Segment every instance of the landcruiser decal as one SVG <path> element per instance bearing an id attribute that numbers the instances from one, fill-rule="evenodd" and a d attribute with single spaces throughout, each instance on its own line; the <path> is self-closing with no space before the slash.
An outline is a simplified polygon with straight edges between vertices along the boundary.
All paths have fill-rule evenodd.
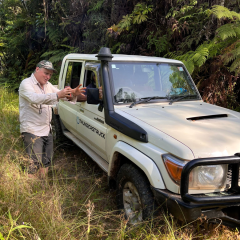
<path id="1" fill-rule="evenodd" d="M 77 124 L 81 124 L 80 123 L 84 126 L 88 128 L 90 130 L 91 130 L 104 139 L 105 139 L 105 134 L 98 130 L 96 128 L 85 122 L 78 117 L 76 118 Z"/>

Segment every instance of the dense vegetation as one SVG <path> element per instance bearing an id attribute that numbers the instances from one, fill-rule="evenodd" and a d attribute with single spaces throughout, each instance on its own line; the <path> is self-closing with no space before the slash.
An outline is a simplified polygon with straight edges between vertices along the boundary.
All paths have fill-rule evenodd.
<path id="1" fill-rule="evenodd" d="M 0 82 L 13 89 L 17 89 L 21 80 L 30 74 L 38 61 L 42 59 L 50 59 L 59 69 L 62 58 L 68 53 L 74 52 L 83 53 L 96 53 L 103 45 L 111 48 L 112 53 L 149 55 L 179 59 L 185 63 L 205 101 L 233 109 L 239 110 L 239 99 L 237 98 L 240 87 L 239 81 L 240 39 L 240 16 L 239 12 L 240 6 L 239 0 L 167 0 L 163 1 L 151 0 L 144 1 L 112 0 L 69 1 L 61 0 L 0 0 L 0 63 L 2 77 Z M 53 80 L 57 81 L 57 75 Z"/>

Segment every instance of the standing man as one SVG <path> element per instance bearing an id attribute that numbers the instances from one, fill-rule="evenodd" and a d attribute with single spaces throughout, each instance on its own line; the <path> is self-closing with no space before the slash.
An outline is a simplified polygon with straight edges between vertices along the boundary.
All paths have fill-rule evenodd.
<path id="1" fill-rule="evenodd" d="M 33 177 L 38 170 L 41 175 L 45 175 L 48 171 L 48 167 L 50 166 L 53 155 L 53 139 L 51 131 L 51 127 L 52 111 L 51 106 L 57 103 L 60 98 L 64 98 L 64 100 L 71 100 L 72 102 L 76 102 L 77 97 L 85 94 L 85 88 L 79 88 L 80 84 L 77 88 L 73 89 L 69 87 L 62 90 L 61 91 L 52 85 L 49 81 L 52 75 L 56 71 L 53 67 L 52 63 L 46 60 L 43 60 L 38 63 L 34 72 L 30 77 L 23 80 L 20 85 L 19 90 L 19 101 L 20 123 L 20 129 L 23 139 L 26 151 L 30 157 L 31 161 L 28 170 L 29 177 Z"/>

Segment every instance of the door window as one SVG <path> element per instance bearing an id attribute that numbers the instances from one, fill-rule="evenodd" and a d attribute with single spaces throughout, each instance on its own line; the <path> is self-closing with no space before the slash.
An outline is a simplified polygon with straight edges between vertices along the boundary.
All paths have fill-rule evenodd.
<path id="1" fill-rule="evenodd" d="M 96 71 L 90 70 L 86 70 L 85 75 L 84 87 L 91 88 L 99 88 L 99 77 Z"/>
<path id="2" fill-rule="evenodd" d="M 80 62 L 69 62 L 66 75 L 65 82 L 65 83 L 64 87 L 69 86 L 72 88 L 76 88 L 79 85 L 81 73 L 82 67 L 82 63 Z"/>

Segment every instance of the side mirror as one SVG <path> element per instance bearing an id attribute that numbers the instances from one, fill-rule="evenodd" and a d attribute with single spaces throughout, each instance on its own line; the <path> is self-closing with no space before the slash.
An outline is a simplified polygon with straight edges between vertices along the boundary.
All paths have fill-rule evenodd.
<path id="1" fill-rule="evenodd" d="M 99 104 L 98 109 L 101 113 L 102 112 L 104 107 L 103 105 L 103 101 L 99 99 L 99 89 L 97 88 L 88 88 L 87 91 L 87 102 L 88 104 L 92 104 L 96 105 Z"/>
<path id="2" fill-rule="evenodd" d="M 99 89 L 97 88 L 87 88 L 87 102 L 88 104 L 92 104 L 96 105 L 100 103 L 99 96 Z"/>

